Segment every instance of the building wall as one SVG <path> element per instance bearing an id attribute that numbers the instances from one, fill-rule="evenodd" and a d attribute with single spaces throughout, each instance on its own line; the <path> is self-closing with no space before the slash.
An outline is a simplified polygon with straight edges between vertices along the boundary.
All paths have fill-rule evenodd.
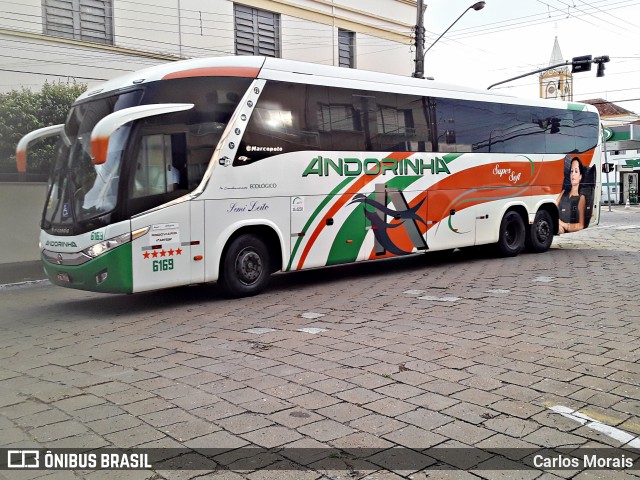
<path id="1" fill-rule="evenodd" d="M 27 88 L 37 91 L 45 81 L 68 83 L 78 82 L 87 84 L 91 87 L 122 74 L 166 62 L 170 57 L 140 56 L 138 52 L 112 48 L 100 48 L 72 41 L 63 41 L 46 37 L 13 32 L 9 33 L 0 31 L 0 48 L 7 54 L 0 58 L 0 93 L 14 89 Z"/>
<path id="2" fill-rule="evenodd" d="M 42 11 L 41 0 L 23 0 L 20 2 L 8 2 L 4 1 L 0 2 L 0 7 L 3 12 L 1 24 L 1 28 L 24 31 L 29 32 L 42 33 Z"/>
<path id="3" fill-rule="evenodd" d="M 114 37 L 116 46 L 152 51 L 163 54 L 179 56 L 180 48 L 179 24 L 180 20 L 176 0 L 154 0 L 154 7 L 150 8 L 145 3 L 137 4 L 133 2 L 115 0 L 114 5 Z"/>
<path id="4" fill-rule="evenodd" d="M 8 263 L 39 260 L 38 242 L 40 229 L 39 224 L 46 196 L 46 183 L 4 183 L 0 182 L 0 203 L 3 207 L 0 211 L 0 243 L 3 247 L 0 251 L 0 263 Z"/>
<path id="5" fill-rule="evenodd" d="M 602 203 L 608 202 L 608 194 L 610 191 L 612 203 L 625 203 L 629 198 L 633 204 L 638 202 L 638 177 L 640 177 L 640 150 L 632 149 L 627 150 L 607 150 L 606 158 L 606 162 L 614 164 L 614 171 L 602 174 Z M 635 175 L 635 179 L 631 180 L 632 184 L 636 187 L 636 194 L 634 199 L 633 193 L 629 191 L 629 175 Z M 602 162 L 605 163 L 604 157 Z"/>
<path id="6" fill-rule="evenodd" d="M 0 59 L 0 92 L 23 87 L 37 89 L 46 81 L 78 81 L 94 86 L 102 81 L 155 64 L 177 59 L 235 54 L 233 2 L 228 0 L 160 0 L 154 1 L 114 0 L 114 46 L 43 36 L 43 21 L 42 0 L 0 0 L 0 47 L 4 54 Z M 415 3 L 410 0 L 377 0 L 374 14 L 364 0 L 340 0 L 333 2 L 322 0 L 246 0 L 243 4 L 278 13 L 281 17 L 281 50 L 283 58 L 333 65 L 337 65 L 337 31 L 342 28 L 356 33 L 356 67 L 365 69 L 409 76 L 413 69 L 411 29 L 415 23 Z"/>

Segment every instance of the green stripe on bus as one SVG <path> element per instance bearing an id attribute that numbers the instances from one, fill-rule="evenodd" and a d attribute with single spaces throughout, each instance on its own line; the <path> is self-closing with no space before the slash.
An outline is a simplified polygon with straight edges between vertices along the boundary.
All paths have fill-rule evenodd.
<path id="1" fill-rule="evenodd" d="M 569 103 L 567 108 L 571 111 L 583 111 L 586 109 L 586 105 L 582 104 Z"/>
<path id="2" fill-rule="evenodd" d="M 448 153 L 443 156 L 443 159 L 447 165 L 453 161 L 463 155 L 463 153 Z"/>
<path id="3" fill-rule="evenodd" d="M 368 231 L 365 227 L 364 202 L 356 207 L 343 224 L 335 238 L 328 256 L 326 265 L 333 265 L 343 263 L 355 262 Z M 421 178 L 421 176 L 408 176 L 406 177 L 395 177 L 386 184 L 388 188 L 396 189 L 402 191 L 410 185 Z M 375 193 L 371 193 L 368 198 L 372 199 L 375 197 Z"/>
<path id="4" fill-rule="evenodd" d="M 317 217 L 333 197 L 357 177 L 349 177 L 343 181 L 333 190 L 326 196 L 313 213 L 303 228 L 302 233 L 306 233 Z M 287 266 L 286 271 L 290 270 L 298 249 L 304 237 L 298 236 Z"/>

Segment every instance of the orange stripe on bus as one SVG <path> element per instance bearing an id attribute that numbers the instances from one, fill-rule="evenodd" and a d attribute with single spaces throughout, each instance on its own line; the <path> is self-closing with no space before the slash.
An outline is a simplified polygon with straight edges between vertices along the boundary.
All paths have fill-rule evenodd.
<path id="1" fill-rule="evenodd" d="M 161 80 L 166 80 L 183 78 L 202 77 L 233 77 L 256 78 L 260 69 L 252 67 L 203 67 L 175 72 L 165 75 Z"/>

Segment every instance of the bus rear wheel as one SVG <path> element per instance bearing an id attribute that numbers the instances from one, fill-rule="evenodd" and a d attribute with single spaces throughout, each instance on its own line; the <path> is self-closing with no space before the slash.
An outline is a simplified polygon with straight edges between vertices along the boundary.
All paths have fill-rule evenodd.
<path id="1" fill-rule="evenodd" d="M 220 273 L 220 277 L 218 282 L 226 296 L 237 298 L 255 295 L 261 292 L 267 286 L 271 270 L 269 249 L 259 237 L 251 234 L 243 234 L 231 241 L 223 257 Z"/>
<path id="2" fill-rule="evenodd" d="M 529 233 L 527 236 L 526 245 L 528 250 L 535 253 L 541 253 L 547 251 L 550 247 L 553 241 L 554 231 L 553 220 L 551 214 L 545 210 L 539 210 L 536 214 L 533 224 L 530 227 Z"/>
<path id="3" fill-rule="evenodd" d="M 509 257 L 516 256 L 524 249 L 526 234 L 524 222 L 521 215 L 517 212 L 512 210 L 506 213 L 501 221 L 499 235 L 499 240 L 497 245 L 498 251 L 502 256 Z"/>

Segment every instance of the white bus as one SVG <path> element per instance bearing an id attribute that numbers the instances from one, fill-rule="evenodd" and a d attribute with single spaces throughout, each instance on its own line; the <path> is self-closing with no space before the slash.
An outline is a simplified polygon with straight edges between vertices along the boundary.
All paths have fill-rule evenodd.
<path id="1" fill-rule="evenodd" d="M 540 100 L 524 101 L 490 91 L 477 91 L 420 79 L 269 58 L 244 56 L 188 60 L 150 68 L 108 82 L 82 95 L 74 104 L 65 124 L 29 133 L 18 145 L 18 168 L 25 169 L 29 141 L 56 133 L 62 138 L 52 171 L 41 223 L 41 257 L 48 278 L 57 285 L 100 292 L 129 293 L 175 286 L 217 281 L 229 297 L 253 295 L 264 289 L 272 272 L 289 271 L 493 243 L 501 255 L 515 256 L 525 248 L 538 253 L 549 249 L 565 209 L 558 196 L 569 184 L 569 170 L 574 159 L 581 160 L 586 204 L 575 230 L 598 222 L 600 189 L 600 125 L 596 109 L 588 105 Z"/>

